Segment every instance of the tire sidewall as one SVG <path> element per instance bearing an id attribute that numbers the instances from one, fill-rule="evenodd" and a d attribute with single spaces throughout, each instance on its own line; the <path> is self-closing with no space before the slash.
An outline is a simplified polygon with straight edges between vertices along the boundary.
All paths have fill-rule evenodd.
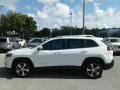
<path id="1" fill-rule="evenodd" d="M 15 74 L 16 75 L 19 77 L 22 77 L 23 78 L 31 75 L 33 71 L 33 67 L 29 62 L 23 61 L 19 61 L 21 62 L 16 62 L 13 66 L 13 71 Z M 26 63 L 29 67 L 29 73 L 27 75 L 23 76 L 18 75 L 16 71 L 16 66 L 21 63 Z"/>
<path id="2" fill-rule="evenodd" d="M 101 64 L 98 62 L 89 62 L 85 65 L 84 66 L 84 72 L 86 76 L 92 79 L 96 79 L 101 77 L 103 72 L 103 68 Z M 88 72 L 87 74 L 87 69 L 88 65 L 90 65 L 91 64 L 95 64 L 99 65 L 100 69 L 100 74 L 98 76 L 94 77 L 89 76 Z"/>

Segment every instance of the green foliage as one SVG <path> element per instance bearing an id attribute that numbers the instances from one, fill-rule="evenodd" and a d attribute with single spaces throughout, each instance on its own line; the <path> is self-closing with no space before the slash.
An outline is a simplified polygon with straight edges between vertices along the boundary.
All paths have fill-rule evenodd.
<path id="1" fill-rule="evenodd" d="M 50 37 L 51 33 L 50 29 L 48 28 L 44 28 L 40 31 L 38 31 L 35 33 L 35 37 Z"/>
<path id="2" fill-rule="evenodd" d="M 65 35 L 72 35 L 70 34 L 75 35 L 81 35 L 82 34 L 82 30 L 84 29 L 76 27 L 63 26 L 61 27 L 59 28 L 61 29 L 55 28 L 54 28 L 50 30 L 49 28 L 43 28 L 42 30 L 38 31 L 36 31 L 35 36 L 36 37 L 53 37 Z M 85 32 L 85 34 L 88 35 L 92 35 L 101 37 L 105 37 L 108 35 L 105 33 L 101 31 L 104 31 L 107 29 L 100 29 L 96 28 L 92 29 L 87 29 L 86 27 Z"/>
<path id="3" fill-rule="evenodd" d="M 29 34 L 35 32 L 36 28 L 37 30 L 36 21 L 33 20 L 33 18 L 26 15 L 20 14 L 22 13 L 16 13 L 10 12 L 6 15 L 2 16 L 2 22 L 0 31 L 4 31 L 4 33 L 12 32 L 10 33 L 15 32 L 17 34 Z"/>

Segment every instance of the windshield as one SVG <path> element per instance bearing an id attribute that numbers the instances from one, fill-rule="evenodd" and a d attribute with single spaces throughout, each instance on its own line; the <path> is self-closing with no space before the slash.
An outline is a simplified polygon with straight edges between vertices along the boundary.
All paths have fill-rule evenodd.
<path id="1" fill-rule="evenodd" d="M 17 42 L 17 39 L 13 38 L 8 39 L 11 41 L 9 42 Z"/>
<path id="2" fill-rule="evenodd" d="M 42 39 L 33 39 L 29 42 L 39 43 L 42 43 Z"/>
<path id="3" fill-rule="evenodd" d="M 0 43 L 4 43 L 8 40 L 6 38 L 0 38 Z"/>

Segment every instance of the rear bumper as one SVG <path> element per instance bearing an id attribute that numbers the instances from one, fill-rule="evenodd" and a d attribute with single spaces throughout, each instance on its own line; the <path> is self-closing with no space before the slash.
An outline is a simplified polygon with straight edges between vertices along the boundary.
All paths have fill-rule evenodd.
<path id="1" fill-rule="evenodd" d="M 112 62 L 108 64 L 105 64 L 104 67 L 105 70 L 111 69 L 114 65 L 114 60 L 112 60 Z"/>

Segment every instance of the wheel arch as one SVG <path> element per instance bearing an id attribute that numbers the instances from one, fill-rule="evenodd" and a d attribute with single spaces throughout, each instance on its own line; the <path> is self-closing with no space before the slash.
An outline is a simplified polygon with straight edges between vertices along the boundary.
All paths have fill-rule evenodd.
<path id="1" fill-rule="evenodd" d="M 102 63 L 100 64 L 104 67 L 105 62 L 104 61 L 102 58 L 98 57 L 89 57 L 85 58 L 85 59 L 82 64 L 82 66 L 83 66 L 90 62 L 97 62 Z"/>
<path id="2" fill-rule="evenodd" d="M 13 68 L 15 63 L 23 61 L 28 62 L 34 67 L 34 65 L 31 59 L 27 57 L 18 57 L 20 58 L 15 58 L 12 63 L 12 68 Z"/>

